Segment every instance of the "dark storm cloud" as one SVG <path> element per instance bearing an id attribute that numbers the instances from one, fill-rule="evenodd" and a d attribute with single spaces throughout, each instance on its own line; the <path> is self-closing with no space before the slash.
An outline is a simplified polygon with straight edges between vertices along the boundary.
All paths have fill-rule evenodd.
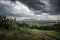
<path id="1" fill-rule="evenodd" d="M 40 12 L 36 12 L 36 14 L 41 14 L 40 12 L 42 12 L 42 13 L 48 13 L 52 15 L 57 15 L 60 14 L 60 0 L 42 0 L 43 2 L 41 2 L 41 0 L 18 0 L 26 5 L 30 8 L 36 11 L 37 10 L 37 11 L 40 11 Z M 12 2 L 15 2 L 16 0 L 11 0 Z M 49 2 L 47 3 L 47 2 Z M 49 4 L 48 4 L 49 3 Z"/>
<path id="2" fill-rule="evenodd" d="M 38 15 L 42 13 L 48 13 L 52 15 L 59 15 L 60 14 L 60 0 L 18 0 L 19 1 L 27 6 L 36 13 L 35 14 L 38 14 Z M 17 1 L 17 0 L 9 0 L 13 2 Z M 43 2 L 40 2 L 43 1 Z M 47 2 L 49 2 L 47 3 Z M 48 4 L 49 3 L 49 4 Z M 36 12 L 35 11 L 36 11 Z M 39 12 L 40 11 L 40 12 Z"/>
<path id="3" fill-rule="evenodd" d="M 51 8 L 51 12 L 54 14 L 60 14 L 60 0 L 50 0 Z"/>
<path id="4" fill-rule="evenodd" d="M 32 8 L 36 10 L 41 10 L 43 8 L 44 4 L 41 2 L 39 1 L 41 0 L 18 0 L 28 6 L 30 8 Z M 10 1 L 15 2 L 17 0 L 12 0 Z"/>
<path id="5" fill-rule="evenodd" d="M 48 13 L 52 15 L 59 15 L 60 13 L 60 0 L 46 0 L 44 1 L 45 7 L 46 8 L 42 11 L 45 13 Z M 48 1 L 48 5 L 47 3 Z M 46 3 L 46 1 L 47 1 L 47 2 Z"/>

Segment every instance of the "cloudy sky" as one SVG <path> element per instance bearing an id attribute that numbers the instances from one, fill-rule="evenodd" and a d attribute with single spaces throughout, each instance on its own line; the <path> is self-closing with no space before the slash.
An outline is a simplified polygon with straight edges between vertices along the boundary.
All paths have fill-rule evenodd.
<path id="1" fill-rule="evenodd" d="M 36 21 L 43 20 L 60 20 L 60 0 L 0 0 L 0 15 L 6 15 L 8 17 L 12 18 L 16 18 L 18 20 L 16 21 L 28 19 L 31 20 L 38 20 Z"/>

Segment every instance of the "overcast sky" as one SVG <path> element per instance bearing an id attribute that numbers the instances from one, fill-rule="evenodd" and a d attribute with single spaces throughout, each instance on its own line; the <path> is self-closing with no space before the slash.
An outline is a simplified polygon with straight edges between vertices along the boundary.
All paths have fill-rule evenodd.
<path id="1" fill-rule="evenodd" d="M 42 20 L 60 20 L 60 0 L 17 0 L 19 1 L 13 0 L 0 0 L 0 15 L 6 15 L 7 17 L 16 18 L 18 20 L 22 20 L 29 19 L 32 20 L 30 19 L 35 20 L 39 20 L 37 21 Z"/>

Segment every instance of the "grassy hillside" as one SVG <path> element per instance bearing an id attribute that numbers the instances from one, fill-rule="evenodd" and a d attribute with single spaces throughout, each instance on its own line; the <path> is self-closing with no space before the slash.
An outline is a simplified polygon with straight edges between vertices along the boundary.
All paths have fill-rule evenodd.
<path id="1" fill-rule="evenodd" d="M 35 24 L 33 23 L 33 24 L 29 24 L 29 23 L 18 23 L 18 22 L 16 22 L 16 20 L 11 20 L 11 19 L 6 18 L 6 16 L 0 16 L 0 40 L 47 40 L 47 38 L 49 39 L 53 38 L 53 39 L 60 40 L 60 32 L 58 31 L 60 29 L 59 24 L 45 24 L 43 25 L 43 24 Z M 47 38 L 45 38 L 46 36 Z M 46 28 L 48 28 L 46 29 Z M 54 29 L 55 28 L 55 29 Z M 52 29 L 53 29 L 53 30 Z M 58 30 L 57 29 L 58 29 Z M 47 37 L 48 36 L 48 37 Z"/>

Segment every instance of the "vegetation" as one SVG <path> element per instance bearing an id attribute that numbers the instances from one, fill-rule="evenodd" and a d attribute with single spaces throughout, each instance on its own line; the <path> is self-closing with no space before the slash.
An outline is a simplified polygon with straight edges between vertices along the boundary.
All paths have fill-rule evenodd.
<path id="1" fill-rule="evenodd" d="M 29 23 L 21 22 L 23 23 L 16 22 L 16 19 L 12 20 L 5 17 L 7 16 L 0 16 L 0 40 L 44 40 L 42 39 L 47 40 L 43 38 L 46 36 L 48 36 L 57 40 L 60 40 L 60 30 L 59 32 L 60 28 L 60 24 L 48 24 L 34 23 Z M 45 35 L 45 36 L 44 37 L 44 35 Z"/>
<path id="2" fill-rule="evenodd" d="M 54 24 L 50 23 L 52 24 L 49 24 L 45 23 L 47 24 L 35 23 L 26 23 L 22 22 L 24 23 L 19 23 L 19 26 L 22 27 L 33 29 L 45 30 L 50 30 L 59 31 L 60 29 L 60 24 Z"/>

